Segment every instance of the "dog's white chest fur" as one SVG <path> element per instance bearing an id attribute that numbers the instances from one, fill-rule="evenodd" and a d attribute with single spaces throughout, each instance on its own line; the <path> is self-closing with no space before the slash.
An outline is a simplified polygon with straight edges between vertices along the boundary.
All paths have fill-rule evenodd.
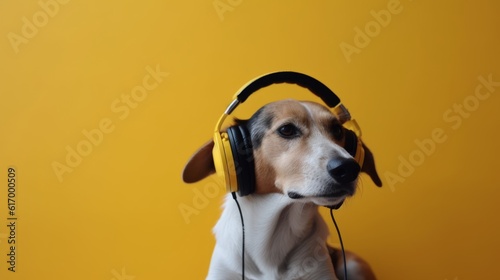
<path id="1" fill-rule="evenodd" d="M 326 244 L 328 229 L 324 221 L 318 212 L 318 206 L 311 203 L 297 203 L 282 194 L 268 194 L 266 195 L 255 195 L 238 198 L 243 213 L 245 226 L 245 275 L 247 279 L 337 279 L 333 268 Z M 233 199 L 229 193 L 226 198 L 224 210 L 214 230 L 217 241 L 213 254 L 207 279 L 241 279 L 242 265 L 242 230 L 239 212 Z"/>

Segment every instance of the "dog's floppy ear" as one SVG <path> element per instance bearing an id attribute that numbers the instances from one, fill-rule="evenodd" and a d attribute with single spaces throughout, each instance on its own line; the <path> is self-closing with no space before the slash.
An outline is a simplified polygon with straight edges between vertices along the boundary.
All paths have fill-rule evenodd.
<path id="1" fill-rule="evenodd" d="M 364 159 L 363 166 L 361 171 L 367 173 L 375 184 L 379 187 L 381 187 L 382 183 L 376 170 L 375 164 L 374 157 L 372 153 L 364 143 L 362 145 L 365 152 L 364 155 Z"/>
<path id="2" fill-rule="evenodd" d="M 183 170 L 182 174 L 182 178 L 184 182 L 189 183 L 193 183 L 199 181 L 208 176 L 215 173 L 215 168 L 213 160 L 212 151 L 214 144 L 213 140 L 206 143 L 193 154 L 186 164 Z"/>

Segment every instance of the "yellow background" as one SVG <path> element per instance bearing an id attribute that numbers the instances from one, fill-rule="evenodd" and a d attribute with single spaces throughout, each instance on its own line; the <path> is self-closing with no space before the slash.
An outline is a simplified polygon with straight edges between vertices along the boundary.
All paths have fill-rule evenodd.
<path id="1" fill-rule="evenodd" d="M 336 213 L 347 248 L 365 256 L 381 279 L 481 279 L 496 278 L 500 235 L 497 218 L 500 211 L 498 164 L 500 86 L 463 116 L 449 110 L 473 97 L 480 76 L 500 82 L 500 4 L 496 1 L 370 1 L 250 1 L 246 0 L 164 1 L 23 1 L 5 0 L 0 2 L 0 176 L 3 186 L 0 190 L 0 279 L 202 279 L 206 274 L 214 241 L 211 230 L 219 214 L 224 188 L 214 188 L 213 178 L 188 186 L 179 179 L 183 164 L 195 149 L 210 137 L 215 123 L 236 90 L 250 79 L 269 71 L 292 70 L 307 73 L 324 82 L 340 96 L 362 127 L 365 141 L 373 151 L 385 186 L 379 190 L 364 176 L 359 193 Z M 18 174 L 17 199 L 17 273 L 7 272 L 7 168 L 14 165 Z M 109 120 L 114 128 L 60 181 L 53 169 L 53 162 L 65 164 L 68 146 L 74 149 L 86 139 L 82 131 L 94 131 L 102 120 Z M 126 117 L 112 109 L 112 104 L 142 84 L 148 73 L 147 67 L 169 73 Z M 440 129 L 447 139 L 435 147 L 402 182 L 388 182 L 387 174 L 398 174 L 402 160 L 419 154 L 415 141 L 430 138 L 434 129 Z M 315 99 L 297 87 L 281 85 L 268 88 L 256 94 L 236 112 L 245 118 L 266 102 L 285 97 Z M 390 21 L 377 29 L 374 14 L 389 7 L 396 4 L 399 12 L 391 15 Z M 362 46 L 355 29 L 365 30 L 366 25 L 373 36 Z M 340 45 L 357 45 L 362 47 L 346 57 Z M 27 21 L 40 25 L 35 30 L 22 30 Z M 12 33 L 24 38 L 23 43 L 13 44 Z M 39 3 L 52 3 L 50 16 Z M 179 209 L 195 209 L 186 217 Z M 213 2 L 228 9 L 217 12 Z M 337 243 L 336 235 L 331 235 L 330 243 Z"/>

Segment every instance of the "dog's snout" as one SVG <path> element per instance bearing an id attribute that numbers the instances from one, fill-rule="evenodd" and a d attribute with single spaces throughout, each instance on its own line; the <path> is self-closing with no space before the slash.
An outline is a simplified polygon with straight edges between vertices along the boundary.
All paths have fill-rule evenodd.
<path id="1" fill-rule="evenodd" d="M 327 164 L 327 168 L 329 175 L 339 183 L 344 184 L 352 182 L 356 179 L 360 171 L 360 166 L 355 160 L 351 158 L 345 159 L 334 159 L 330 160 Z"/>

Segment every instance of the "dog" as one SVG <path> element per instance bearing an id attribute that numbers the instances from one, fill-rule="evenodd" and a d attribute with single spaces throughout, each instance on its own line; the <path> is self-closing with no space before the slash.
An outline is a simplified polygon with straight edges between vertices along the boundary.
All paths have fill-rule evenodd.
<path id="1" fill-rule="evenodd" d="M 345 199 L 354 195 L 358 184 L 360 171 L 366 173 L 378 187 L 382 185 L 376 170 L 373 155 L 366 145 L 362 144 L 365 152 L 362 168 L 344 148 L 346 131 L 338 117 L 325 106 L 313 102 L 288 99 L 270 103 L 262 107 L 248 120 L 236 120 L 236 125 L 245 126 L 251 135 L 252 155 L 255 167 L 255 192 L 249 195 L 238 197 L 245 223 L 245 279 L 345 279 L 342 252 L 327 245 L 328 227 L 319 212 L 319 206 L 330 206 L 339 207 Z M 242 247 L 241 222 L 237 206 L 233 201 L 232 195 L 228 193 L 224 205 L 224 209 L 214 229 L 216 240 L 207 279 L 242 279 Z M 183 171 L 183 181 L 190 183 L 199 181 L 215 172 L 212 151 L 215 142 L 209 141 L 191 156 Z M 353 253 L 346 251 L 346 258 L 348 280 L 372 280 L 376 278 L 370 266 L 362 259 Z"/>

